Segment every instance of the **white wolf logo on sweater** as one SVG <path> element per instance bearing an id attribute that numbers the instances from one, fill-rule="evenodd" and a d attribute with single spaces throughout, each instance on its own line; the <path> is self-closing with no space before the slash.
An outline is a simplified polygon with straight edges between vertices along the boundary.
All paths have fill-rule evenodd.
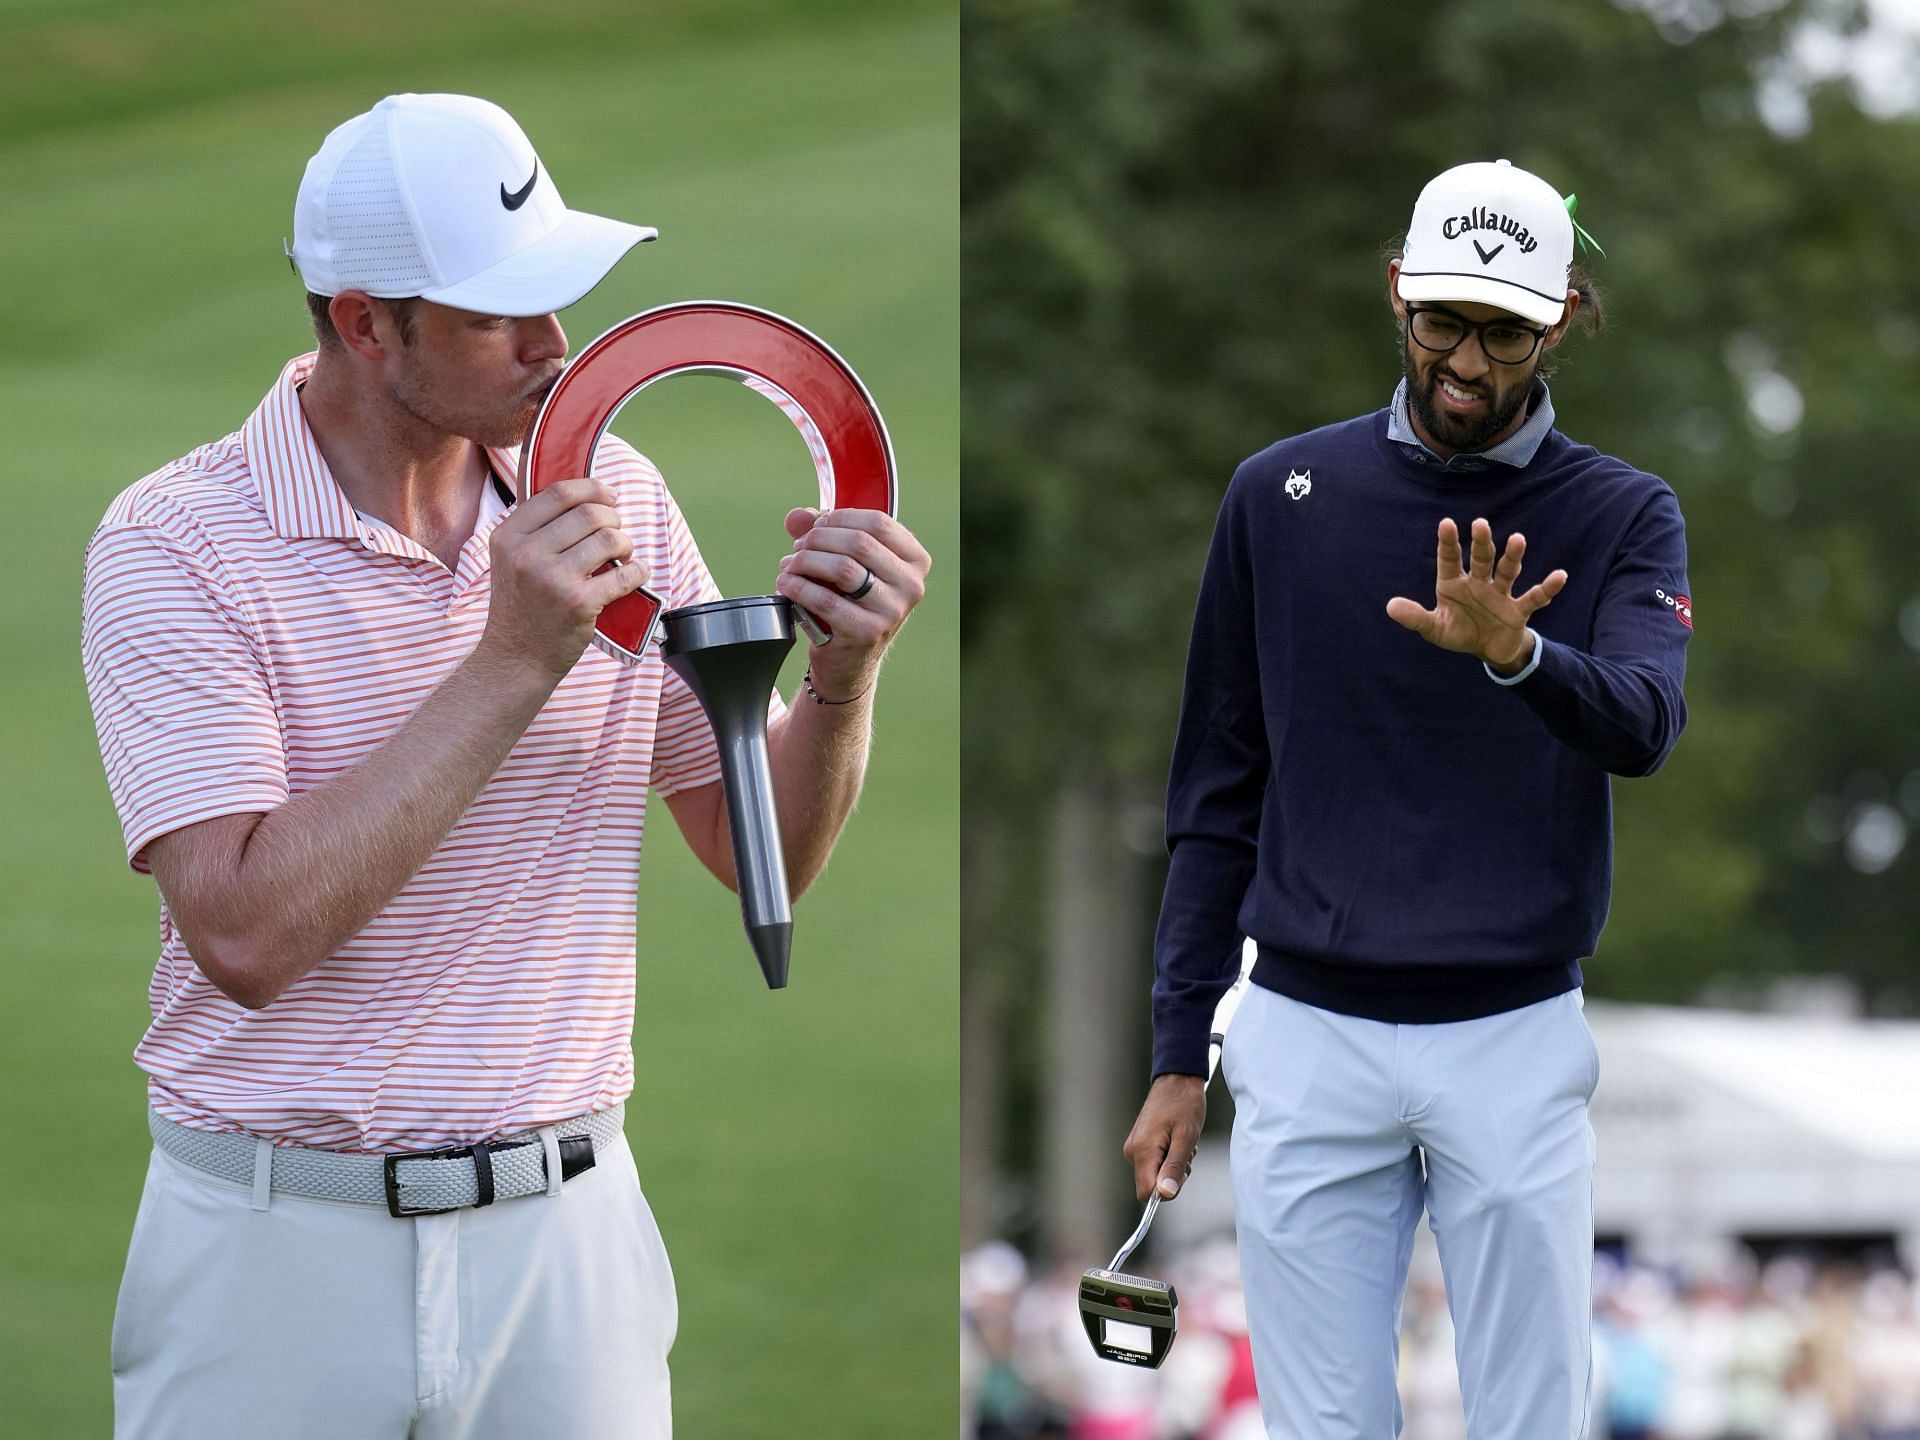
<path id="1" fill-rule="evenodd" d="M 1305 497 L 1311 489 L 1311 470 L 1304 472 L 1295 472 L 1290 468 L 1288 478 L 1285 485 L 1286 492 L 1290 499 L 1298 500 Z"/>

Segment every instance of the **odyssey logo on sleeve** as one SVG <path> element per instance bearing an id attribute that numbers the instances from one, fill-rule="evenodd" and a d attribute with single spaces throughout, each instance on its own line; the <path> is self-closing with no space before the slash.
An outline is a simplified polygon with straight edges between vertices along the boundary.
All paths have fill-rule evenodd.
<path id="1" fill-rule="evenodd" d="M 1670 593 L 1663 589 L 1657 587 L 1654 593 L 1657 600 L 1673 611 L 1677 619 L 1689 629 L 1693 628 L 1693 621 L 1690 597 L 1683 594 Z"/>

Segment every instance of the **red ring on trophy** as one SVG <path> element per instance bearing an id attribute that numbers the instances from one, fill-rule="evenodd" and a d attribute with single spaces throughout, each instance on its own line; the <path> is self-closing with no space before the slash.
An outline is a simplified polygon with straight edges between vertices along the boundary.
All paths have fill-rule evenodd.
<path id="1" fill-rule="evenodd" d="M 661 306 L 624 320 L 593 341 L 566 367 L 540 409 L 526 443 L 520 475 L 523 500 L 561 478 L 590 474 L 593 454 L 618 410 L 638 392 L 674 374 L 722 374 L 792 402 L 790 416 L 806 438 L 815 463 L 821 508 L 870 508 L 896 514 L 897 482 L 893 450 L 884 422 L 860 378 L 828 345 L 794 322 L 770 311 L 732 302 L 696 301 Z M 606 607 L 596 621 L 596 644 L 617 658 L 637 663 L 654 633 L 662 607 L 661 597 L 644 587 Z"/>

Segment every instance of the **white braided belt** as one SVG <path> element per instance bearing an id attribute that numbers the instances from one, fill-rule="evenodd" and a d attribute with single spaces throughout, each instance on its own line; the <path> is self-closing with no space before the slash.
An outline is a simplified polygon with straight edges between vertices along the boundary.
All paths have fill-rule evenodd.
<path id="1" fill-rule="evenodd" d="M 488 1142 L 404 1155 L 357 1154 L 291 1146 L 271 1146 L 271 1190 L 303 1197 L 383 1206 L 397 1216 L 436 1213 L 553 1190 L 559 1185 L 548 1177 L 549 1147 L 541 1131 L 527 1131 Z M 256 1163 L 262 1141 L 247 1134 L 205 1132 L 174 1123 L 150 1111 L 148 1124 L 156 1147 L 181 1163 L 243 1186 L 257 1184 Z M 551 1126 L 556 1143 L 552 1148 L 563 1180 L 593 1166 L 595 1155 L 623 1129 L 623 1104 Z"/>

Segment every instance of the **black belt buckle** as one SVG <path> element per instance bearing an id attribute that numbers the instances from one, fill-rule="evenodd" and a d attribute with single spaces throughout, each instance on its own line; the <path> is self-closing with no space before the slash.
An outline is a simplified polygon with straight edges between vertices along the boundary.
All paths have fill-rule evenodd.
<path id="1" fill-rule="evenodd" d="M 384 1189 L 388 1212 L 396 1218 L 445 1213 L 465 1206 L 405 1207 L 398 1197 L 397 1163 L 410 1160 L 472 1159 L 475 1167 L 477 1196 L 472 1208 L 490 1205 L 495 1199 L 491 1156 L 493 1152 L 519 1148 L 539 1142 L 521 1139 L 510 1141 L 494 1141 L 430 1151 L 390 1154 L 383 1157 Z M 558 1137 L 563 1181 L 594 1167 L 596 1162 L 592 1138 L 586 1135 Z"/>
<path id="2" fill-rule="evenodd" d="M 397 1166 L 401 1161 L 473 1158 L 476 1151 L 489 1148 L 485 1144 L 478 1146 L 462 1146 L 430 1151 L 390 1154 L 383 1157 L 384 1183 L 385 1196 L 389 1213 L 397 1218 L 445 1213 L 463 1206 L 449 1206 L 406 1207 L 399 1198 Z"/>

